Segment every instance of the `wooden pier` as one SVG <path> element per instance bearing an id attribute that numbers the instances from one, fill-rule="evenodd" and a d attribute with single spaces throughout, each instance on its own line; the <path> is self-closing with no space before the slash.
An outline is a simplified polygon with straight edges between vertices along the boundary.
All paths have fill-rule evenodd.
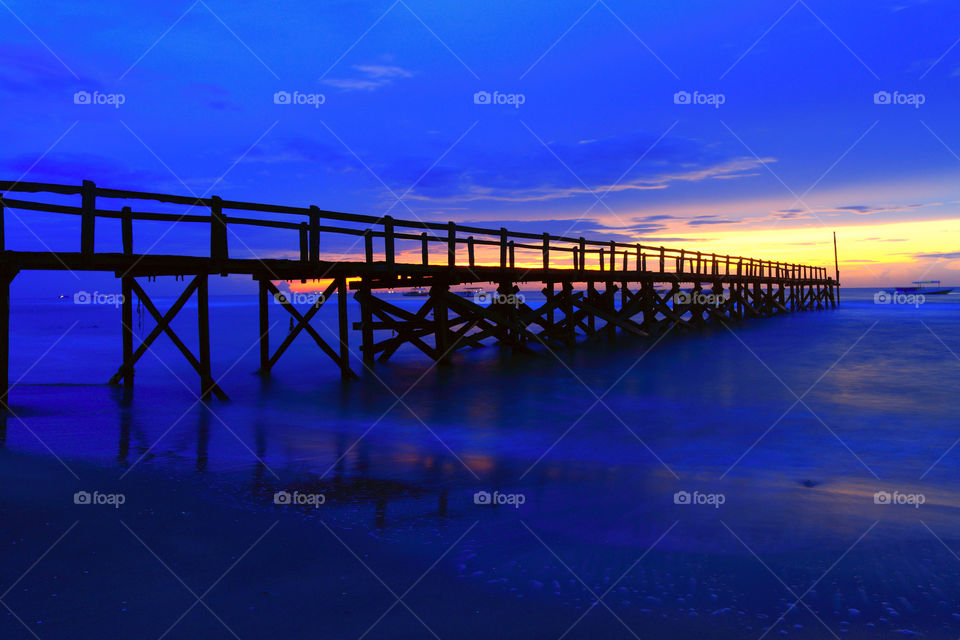
<path id="1" fill-rule="evenodd" d="M 675 326 L 689 327 L 837 306 L 840 283 L 822 267 L 645 245 L 541 234 L 326 211 L 316 206 L 294 207 L 101 188 L 86 180 L 80 186 L 0 181 L 0 277 L 2 352 L 0 387 L 4 404 L 9 386 L 9 285 L 21 270 L 109 272 L 120 280 L 123 298 L 119 322 L 122 347 L 111 383 L 132 387 L 137 362 L 161 334 L 166 334 L 198 374 L 201 398 L 226 398 L 211 369 L 208 285 L 210 276 L 248 275 L 259 283 L 260 371 L 267 375 L 297 336 L 305 331 L 348 380 L 408 343 L 436 362 L 445 362 L 459 349 L 497 342 L 522 349 L 537 345 L 552 349 L 623 333 L 649 337 Z M 19 218 L 35 212 L 80 216 L 79 251 L 22 251 L 7 249 L 2 232 L 5 209 Z M 209 251 L 199 255 L 154 254 L 152 245 L 134 250 L 134 221 L 199 226 L 209 235 Z M 241 225 L 287 231 L 292 242 L 275 250 L 294 254 L 288 258 L 230 257 L 242 241 L 236 231 Z M 188 284 L 166 313 L 157 308 L 137 279 L 178 276 Z M 317 281 L 326 289 L 303 313 L 287 300 L 274 283 L 282 281 Z M 171 322 L 193 295 L 197 298 L 198 353 L 194 354 L 171 328 Z M 330 345 L 309 322 L 336 293 L 338 341 Z M 272 352 L 269 336 L 271 298 L 295 319 L 294 328 Z M 383 292 L 402 287 L 422 287 L 428 292 L 415 312 L 391 302 Z M 133 300 L 135 295 L 157 324 L 138 345 L 134 344 Z M 98 250 L 97 222 L 120 221 L 120 243 L 115 252 Z M 451 287 L 491 283 L 497 288 L 483 300 L 459 296 Z M 520 285 L 540 286 L 546 302 L 535 308 L 527 304 Z M 321 247 L 345 238 L 355 246 L 339 255 L 321 254 Z M 347 297 L 353 290 L 362 318 L 351 327 L 347 315 Z M 351 358 L 350 328 L 360 331 L 360 363 Z"/>

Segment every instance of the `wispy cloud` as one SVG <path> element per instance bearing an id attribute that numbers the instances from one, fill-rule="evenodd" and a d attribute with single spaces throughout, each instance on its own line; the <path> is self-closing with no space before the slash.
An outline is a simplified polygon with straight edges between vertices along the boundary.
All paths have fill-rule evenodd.
<path id="1" fill-rule="evenodd" d="M 347 91 L 371 91 L 386 86 L 398 79 L 413 77 L 413 73 L 399 66 L 385 65 L 353 65 L 356 74 L 351 77 L 335 78 L 325 78 L 322 83 Z"/>
<path id="2" fill-rule="evenodd" d="M 624 181 L 615 184 L 601 183 L 594 186 L 541 186 L 522 188 L 500 188 L 483 184 L 464 184 L 457 194 L 437 196 L 420 193 L 410 194 L 409 199 L 438 202 L 464 202 L 486 200 L 490 201 L 523 202 L 544 201 L 588 195 L 664 189 L 675 183 L 700 181 L 709 179 L 746 177 L 753 174 L 748 172 L 764 163 L 775 162 L 772 158 L 758 159 L 751 157 L 738 157 L 701 168 L 671 171 Z M 473 177 L 468 169 L 460 178 L 470 181 Z M 533 169 L 528 166 L 528 174 L 532 178 L 537 177 Z M 576 182 L 572 176 L 569 181 Z"/>

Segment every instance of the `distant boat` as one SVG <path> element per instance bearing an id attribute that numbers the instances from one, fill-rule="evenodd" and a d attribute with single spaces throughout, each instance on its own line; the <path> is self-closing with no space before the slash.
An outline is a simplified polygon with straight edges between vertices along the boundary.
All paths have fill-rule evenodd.
<path id="1" fill-rule="evenodd" d="M 463 287 L 465 289 L 454 292 L 457 295 L 467 298 L 475 297 L 484 293 L 483 287 Z"/>
<path id="2" fill-rule="evenodd" d="M 411 297 L 425 297 L 429 296 L 429 292 L 423 287 L 415 287 L 410 290 L 403 292 L 402 296 Z"/>
<path id="3" fill-rule="evenodd" d="M 949 294 L 953 288 L 940 287 L 940 280 L 932 280 L 930 281 L 915 281 L 911 283 L 918 286 L 904 287 L 897 287 L 895 292 L 909 294 L 937 295 Z M 928 287 L 923 285 L 933 285 Z"/>

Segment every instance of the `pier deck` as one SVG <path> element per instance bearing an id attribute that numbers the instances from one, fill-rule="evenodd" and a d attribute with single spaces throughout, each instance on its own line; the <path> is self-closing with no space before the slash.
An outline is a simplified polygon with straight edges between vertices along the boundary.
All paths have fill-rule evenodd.
<path id="1" fill-rule="evenodd" d="M 326 211 L 315 206 L 295 207 L 99 188 L 89 180 L 80 185 L 0 182 L 0 231 L 6 210 L 19 219 L 26 211 L 80 217 L 79 251 L 10 251 L 0 233 L 0 380 L 4 403 L 9 386 L 9 285 L 20 271 L 110 272 L 122 282 L 120 366 L 110 382 L 132 387 L 136 363 L 162 332 L 170 338 L 199 375 L 201 398 L 225 397 L 210 368 L 209 276 L 247 275 L 259 282 L 260 372 L 267 375 L 295 338 L 305 331 L 339 369 L 344 380 L 357 376 L 355 366 L 371 367 L 409 343 L 434 361 L 446 362 L 454 351 L 495 341 L 524 350 L 535 344 L 558 347 L 623 333 L 649 337 L 676 326 L 691 327 L 806 310 L 832 308 L 838 304 L 839 280 L 822 267 L 637 244 L 542 234 Z M 139 253 L 134 250 L 134 222 L 168 223 L 161 239 L 180 225 L 209 234 L 210 250 L 188 255 L 153 253 L 157 240 Z M 251 226 L 286 231 L 297 239 L 275 250 L 294 257 L 230 257 L 231 244 L 252 253 L 234 229 Z M 171 276 L 191 279 L 172 307 L 161 313 L 137 279 Z M 169 325 L 192 295 L 197 295 L 199 352 L 194 355 Z M 324 294 L 301 313 L 275 287 L 278 281 L 317 281 Z M 274 352 L 269 345 L 269 309 L 272 296 L 297 324 Z M 330 344 L 314 330 L 309 321 L 337 293 L 338 343 Z M 401 287 L 422 287 L 428 291 L 416 312 L 392 303 L 381 292 Z M 134 345 L 132 297 L 136 296 L 158 324 L 138 345 Z M 97 221 L 120 221 L 119 251 L 95 251 Z M 453 286 L 492 283 L 497 289 L 474 301 L 450 291 Z M 526 304 L 520 285 L 540 284 L 546 302 L 536 309 Z M 361 322 L 348 324 L 346 298 L 352 292 L 361 309 Z M 360 363 L 352 362 L 349 329 L 361 331 Z M 341 253 L 319 250 L 339 241 Z M 9 197 L 8 193 L 27 194 L 27 199 Z"/>

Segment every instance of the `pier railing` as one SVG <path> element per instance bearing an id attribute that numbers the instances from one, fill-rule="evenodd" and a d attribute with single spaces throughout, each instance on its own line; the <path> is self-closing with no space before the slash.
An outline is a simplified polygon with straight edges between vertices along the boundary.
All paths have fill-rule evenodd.
<path id="1" fill-rule="evenodd" d="M 321 263 L 321 238 L 328 234 L 363 238 L 363 263 L 383 263 L 392 274 L 398 265 L 412 265 L 461 267 L 492 266 L 478 261 L 478 247 L 497 247 L 500 268 L 517 268 L 517 253 L 546 270 L 645 272 L 711 276 L 735 276 L 822 281 L 828 280 L 827 268 L 807 265 L 641 244 L 515 231 L 457 224 L 396 219 L 388 215 L 376 216 L 329 211 L 315 206 L 298 207 L 224 200 L 216 196 L 196 197 L 102 188 L 87 180 L 80 185 L 0 181 L 0 219 L 4 208 L 81 216 L 79 251 L 84 259 L 93 261 L 96 219 L 120 219 L 123 253 L 133 254 L 133 221 L 192 223 L 209 227 L 210 244 L 209 257 L 214 263 L 229 260 L 228 226 L 250 226 L 296 232 L 301 263 Z M 5 194 L 12 192 L 79 197 L 79 203 L 71 205 L 11 198 Z M 143 200 L 187 208 L 179 212 L 144 211 L 126 204 L 117 208 L 104 208 L 129 202 L 135 205 Z M 398 246 L 415 256 L 419 246 L 419 260 L 398 261 Z M 429 250 L 440 245 L 445 248 L 438 260 Z M 5 248 L 0 223 L 0 250 Z M 336 262 L 352 262 L 342 256 Z M 270 219 L 271 215 L 290 219 Z"/>

